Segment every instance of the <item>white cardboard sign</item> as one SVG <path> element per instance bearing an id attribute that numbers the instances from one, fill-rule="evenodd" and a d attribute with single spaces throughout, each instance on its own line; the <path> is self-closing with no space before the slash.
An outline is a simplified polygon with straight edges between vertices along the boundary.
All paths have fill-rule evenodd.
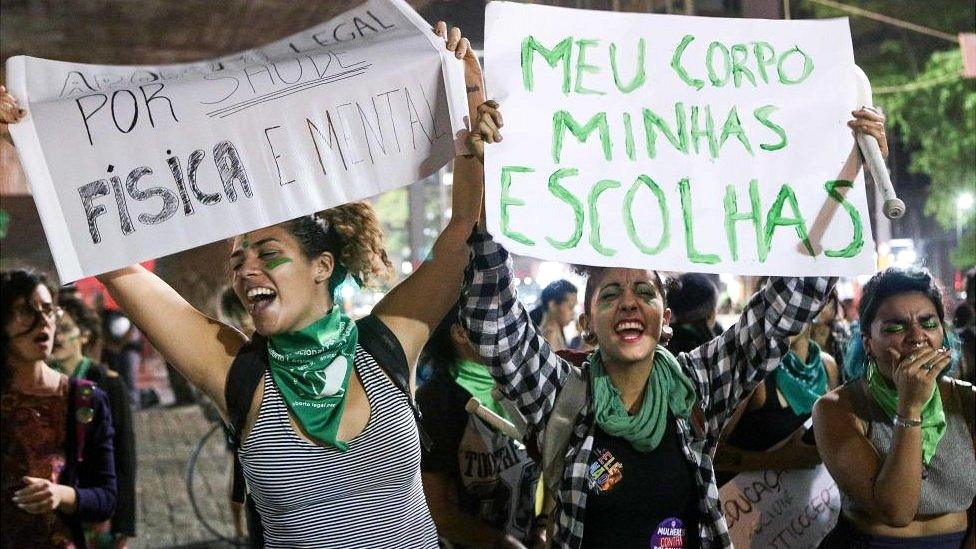
<path id="1" fill-rule="evenodd" d="M 502 143 L 486 147 L 486 203 L 490 230 L 514 253 L 572 263 L 685 271 L 796 275 L 850 275 L 872 271 L 874 245 L 854 140 L 846 123 L 857 106 L 853 54 L 847 20 L 766 21 L 592 11 L 492 1 L 486 13 L 486 77 L 489 96 L 500 101 L 505 122 Z"/>
<path id="2" fill-rule="evenodd" d="M 464 127 L 467 112 L 461 63 L 445 50 L 443 42 L 403 0 L 372 0 L 330 21 L 262 47 L 209 61 L 167 66 L 105 66 L 76 64 L 19 56 L 7 60 L 8 88 L 29 111 L 28 118 L 10 129 L 26 173 L 62 281 L 69 281 L 183 250 L 407 185 L 431 174 L 453 158 L 456 134 Z"/>

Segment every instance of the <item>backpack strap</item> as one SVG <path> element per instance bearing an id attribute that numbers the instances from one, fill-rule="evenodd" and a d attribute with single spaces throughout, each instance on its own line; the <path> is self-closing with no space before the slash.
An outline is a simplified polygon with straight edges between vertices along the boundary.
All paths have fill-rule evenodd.
<path id="1" fill-rule="evenodd" d="M 253 338 L 242 347 L 234 359 L 228 372 L 225 388 L 225 396 L 229 422 L 225 430 L 234 455 L 234 472 L 232 484 L 232 502 L 247 504 L 246 485 L 238 453 L 244 428 L 254 394 L 263 375 L 268 368 L 267 347 L 267 339 L 256 333 Z M 249 529 L 253 540 L 259 528 L 251 528 L 249 516 Z"/>
<path id="2" fill-rule="evenodd" d="M 421 444 L 425 451 L 430 451 L 432 444 L 432 440 L 422 426 L 422 414 L 414 399 L 410 386 L 410 370 L 406 355 L 395 334 L 376 315 L 370 314 L 356 321 L 360 344 L 366 352 L 370 354 L 381 368 L 391 379 L 396 387 L 407 396 L 408 402 L 415 418 Z"/>
<path id="3" fill-rule="evenodd" d="M 225 387 L 225 397 L 228 415 L 228 433 L 229 441 L 235 449 L 239 447 L 241 439 L 254 394 L 263 375 L 268 368 L 267 339 L 256 333 L 253 338 L 243 346 L 235 357 L 228 372 Z"/>

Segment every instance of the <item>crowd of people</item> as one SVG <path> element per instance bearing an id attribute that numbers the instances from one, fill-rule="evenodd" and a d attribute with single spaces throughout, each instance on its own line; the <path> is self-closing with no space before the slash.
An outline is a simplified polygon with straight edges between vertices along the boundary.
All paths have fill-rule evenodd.
<path id="1" fill-rule="evenodd" d="M 211 400 L 231 432 L 231 449 L 244 482 L 237 515 L 246 514 L 250 539 L 269 547 L 643 547 L 667 537 L 671 547 L 728 547 L 732 544 L 719 499 L 718 486 L 743 471 L 804 469 L 823 463 L 842 493 L 842 512 L 824 547 L 958 547 L 974 543 L 972 511 L 976 487 L 973 418 L 973 273 L 953 326 L 938 282 L 924 269 L 885 268 L 865 284 L 852 319 L 829 277 L 765 278 L 728 328 L 717 324 L 718 291 L 711 276 L 631 268 L 578 267 L 586 282 L 582 295 L 566 280 L 549 285 L 532 313 L 519 301 L 508 252 L 484 229 L 482 200 L 484 148 L 501 139 L 500 105 L 485 99 L 479 62 L 458 29 L 439 23 L 434 30 L 464 67 L 472 125 L 466 154 L 455 157 L 451 219 L 436 240 L 429 260 L 393 287 L 365 318 L 351 320 L 337 303 L 337 288 L 350 276 L 365 285 L 385 279 L 390 269 L 378 218 L 368 203 L 349 204 L 234 237 L 227 257 L 232 288 L 221 296 L 222 321 L 207 317 L 146 268 L 135 265 L 98 277 L 121 308 L 171 366 Z M 82 300 L 29 270 L 8 270 L 2 276 L 3 547 L 123 546 L 135 532 L 135 449 L 132 410 L 136 388 L 125 349 L 102 341 L 105 325 Z M 854 111 L 851 127 L 885 142 L 884 117 L 869 109 Z M 14 123 L 24 114 L 5 90 L 0 105 L 3 122 Z M 432 375 L 417 391 L 417 364 L 429 365 Z M 564 329 L 575 321 L 580 337 L 568 342 Z"/>

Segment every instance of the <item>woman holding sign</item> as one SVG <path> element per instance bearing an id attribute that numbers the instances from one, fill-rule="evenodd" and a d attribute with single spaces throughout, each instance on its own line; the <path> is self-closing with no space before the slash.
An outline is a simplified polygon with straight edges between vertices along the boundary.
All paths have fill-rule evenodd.
<path id="1" fill-rule="evenodd" d="M 532 429 L 543 454 L 544 478 L 555 483 L 555 501 L 549 537 L 557 547 L 730 547 L 731 543 L 719 503 L 711 457 L 722 430 L 736 407 L 781 360 L 789 348 L 788 340 L 818 313 L 834 283 L 828 278 L 772 278 L 750 300 L 738 322 L 711 342 L 675 357 L 661 345 L 662 328 L 672 316 L 666 302 L 667 278 L 653 269 L 589 268 L 580 321 L 586 341 L 596 347 L 580 369 L 556 355 L 518 300 L 508 252 L 483 231 L 472 237 L 473 263 L 466 277 L 466 301 L 461 314 L 476 349 L 509 400 L 515 400 Z M 850 126 L 884 137 L 883 117 L 861 109 Z"/>
<path id="2" fill-rule="evenodd" d="M 845 360 L 845 372 L 851 381 L 821 398 L 812 411 L 820 455 L 842 494 L 842 512 L 837 526 L 824 542 L 823 547 L 851 547 L 960 548 L 967 533 L 967 511 L 972 512 L 976 487 L 973 418 L 976 408 L 973 386 L 941 375 L 953 364 L 941 290 L 926 270 L 890 268 L 875 275 L 865 286 L 859 309 L 863 332 L 853 339 Z M 974 544 L 972 519 L 968 524 L 969 548 Z"/>
<path id="3" fill-rule="evenodd" d="M 418 433 L 412 411 L 412 396 L 401 390 L 412 384 L 415 361 L 429 335 L 456 300 L 467 257 L 466 241 L 479 217 L 483 170 L 476 158 L 456 157 L 452 218 L 435 243 L 430 259 L 377 303 L 366 323 L 351 321 L 335 303 L 335 291 L 349 275 L 366 283 L 389 269 L 378 220 L 367 204 L 350 204 L 235 237 L 229 260 L 235 292 L 250 314 L 258 335 L 250 343 L 239 331 L 203 315 L 154 274 L 136 265 L 100 277 L 116 300 L 166 359 L 213 401 L 242 441 L 238 450 L 249 494 L 262 526 L 251 531 L 252 540 L 270 547 L 437 547 L 437 535 L 422 492 Z M 471 120 L 477 119 L 483 98 L 480 67 L 468 40 L 442 22 L 434 29 L 464 66 Z M 254 394 L 248 392 L 252 372 L 257 372 Z M 3 110 L 16 114 L 17 107 L 5 102 Z M 470 139 L 476 147 L 481 139 L 473 134 Z"/>

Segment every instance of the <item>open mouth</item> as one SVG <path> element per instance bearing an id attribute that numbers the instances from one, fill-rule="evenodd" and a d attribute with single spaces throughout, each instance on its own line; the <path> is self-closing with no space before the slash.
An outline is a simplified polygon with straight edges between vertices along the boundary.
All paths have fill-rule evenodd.
<path id="1" fill-rule="evenodd" d="M 38 345 L 46 345 L 49 340 L 51 339 L 51 335 L 46 332 L 41 331 L 38 335 L 33 338 L 33 342 Z"/>
<path id="2" fill-rule="evenodd" d="M 617 323 L 614 329 L 615 333 L 625 342 L 636 342 L 644 335 L 645 327 L 642 322 L 635 320 L 625 320 Z"/>
<path id="3" fill-rule="evenodd" d="M 271 304 L 277 296 L 277 292 L 270 288 L 264 287 L 255 287 L 248 289 L 246 294 L 249 310 L 252 315 L 258 314 Z"/>

